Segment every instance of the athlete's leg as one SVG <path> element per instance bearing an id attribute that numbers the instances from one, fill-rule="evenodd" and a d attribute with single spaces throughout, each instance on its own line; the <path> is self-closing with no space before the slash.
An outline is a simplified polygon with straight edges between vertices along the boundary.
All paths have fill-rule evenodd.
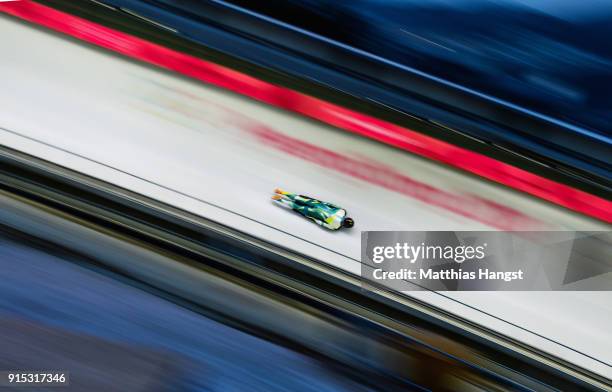
<path id="1" fill-rule="evenodd" d="M 295 204 L 288 196 L 276 194 L 272 196 L 273 200 L 289 208 L 295 208 Z"/>
<path id="2" fill-rule="evenodd" d="M 272 195 L 272 199 L 277 202 L 288 208 L 290 208 L 300 214 L 306 217 L 310 217 L 310 209 L 296 201 L 290 199 L 288 195 L 283 195 L 277 194 L 273 196 Z"/>
<path id="3" fill-rule="evenodd" d="M 281 190 L 283 189 L 277 188 L 276 187 L 275 192 L 276 194 L 280 195 L 285 198 L 287 198 L 291 200 L 297 200 L 295 199 L 299 197 L 299 195 L 292 193 Z"/>
<path id="4" fill-rule="evenodd" d="M 325 221 L 327 218 L 326 214 L 320 209 L 315 207 L 316 208 L 308 207 L 304 206 L 304 215 L 314 220 L 319 221 Z"/>
<path id="5" fill-rule="evenodd" d="M 312 208 L 320 208 L 324 203 L 316 199 L 308 197 L 309 196 L 300 195 L 294 200 L 298 203 L 305 206 Z"/>

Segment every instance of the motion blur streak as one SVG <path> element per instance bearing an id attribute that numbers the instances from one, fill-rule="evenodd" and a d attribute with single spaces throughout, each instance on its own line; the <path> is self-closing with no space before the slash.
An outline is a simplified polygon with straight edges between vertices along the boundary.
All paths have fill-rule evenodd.
<path id="1" fill-rule="evenodd" d="M 522 230 L 527 227 L 536 230 L 546 229 L 548 225 L 533 216 L 510 207 L 482 197 L 473 192 L 459 191 L 448 191 L 406 175 L 390 165 L 363 155 L 353 156 L 344 154 L 333 148 L 319 146 L 279 132 L 253 116 L 244 113 L 208 100 L 198 100 L 198 97 L 183 90 L 177 90 L 158 81 L 153 82 L 161 87 L 200 102 L 195 108 L 163 99 L 158 103 L 159 98 L 143 97 L 142 99 L 156 105 L 164 105 L 192 120 L 212 121 L 214 111 L 223 118 L 217 126 L 226 128 L 228 124 L 233 124 L 236 128 L 250 133 L 257 142 L 276 150 L 282 151 L 290 155 L 378 186 L 471 219 L 501 230 Z M 170 118 L 161 116 L 165 121 Z"/>
<path id="2" fill-rule="evenodd" d="M 300 140 L 283 135 L 267 127 L 261 125 L 251 127 L 252 132 L 264 143 L 287 153 L 380 186 L 397 192 L 435 206 L 442 208 L 501 230 L 518 230 L 523 227 L 544 228 L 545 224 L 516 210 L 471 194 L 453 194 L 413 179 L 375 162 L 367 162 L 354 159 Z"/>
<path id="3" fill-rule="evenodd" d="M 261 101 L 314 118 L 349 131 L 363 135 L 411 152 L 452 165 L 560 205 L 608 222 L 612 222 L 612 202 L 536 175 L 477 153 L 440 141 L 393 124 L 364 115 L 285 88 L 273 85 L 229 69 L 137 38 L 29 1 L 0 4 L 0 10 L 10 14 L 118 52 L 248 96 Z"/>

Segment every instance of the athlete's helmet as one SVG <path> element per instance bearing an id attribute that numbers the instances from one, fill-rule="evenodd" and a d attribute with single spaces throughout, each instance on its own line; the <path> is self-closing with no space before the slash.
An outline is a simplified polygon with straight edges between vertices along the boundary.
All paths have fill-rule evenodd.
<path id="1" fill-rule="evenodd" d="M 352 218 L 348 217 L 346 217 L 343 221 L 342 226 L 345 228 L 350 228 L 354 226 L 354 221 Z"/>

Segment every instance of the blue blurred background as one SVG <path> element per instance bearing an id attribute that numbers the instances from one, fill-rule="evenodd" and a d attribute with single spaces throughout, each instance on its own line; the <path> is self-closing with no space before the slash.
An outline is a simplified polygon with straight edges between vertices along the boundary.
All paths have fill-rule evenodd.
<path id="1" fill-rule="evenodd" d="M 587 128 L 607 137 L 612 136 L 612 99 L 609 92 L 612 82 L 612 46 L 608 43 L 612 33 L 612 2 L 597 0 L 578 1 L 560 0 L 439 0 L 423 1 L 401 0 L 359 0 L 347 2 L 328 0 L 273 1 L 257 4 L 248 1 L 234 0 L 229 2 L 243 6 L 402 64 L 492 96 Z"/>

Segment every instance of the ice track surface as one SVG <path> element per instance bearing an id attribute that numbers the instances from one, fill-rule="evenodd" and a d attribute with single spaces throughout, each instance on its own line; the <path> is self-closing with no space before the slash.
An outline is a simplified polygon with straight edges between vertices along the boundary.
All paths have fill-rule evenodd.
<path id="1" fill-rule="evenodd" d="M 366 139 L 267 106 L 245 98 L 98 49 L 0 15 L 0 36 L 11 38 L 0 40 L 0 143 L 190 211 L 307 255 L 359 275 L 360 230 L 609 230 L 610 226 L 514 191 Z M 407 293 L 607 376 L 612 375 L 612 341 L 607 338 L 612 315 L 611 293 Z M 351 231 L 330 232 L 273 203 L 269 198 L 276 187 L 326 200 L 345 207 L 357 223 Z"/>

